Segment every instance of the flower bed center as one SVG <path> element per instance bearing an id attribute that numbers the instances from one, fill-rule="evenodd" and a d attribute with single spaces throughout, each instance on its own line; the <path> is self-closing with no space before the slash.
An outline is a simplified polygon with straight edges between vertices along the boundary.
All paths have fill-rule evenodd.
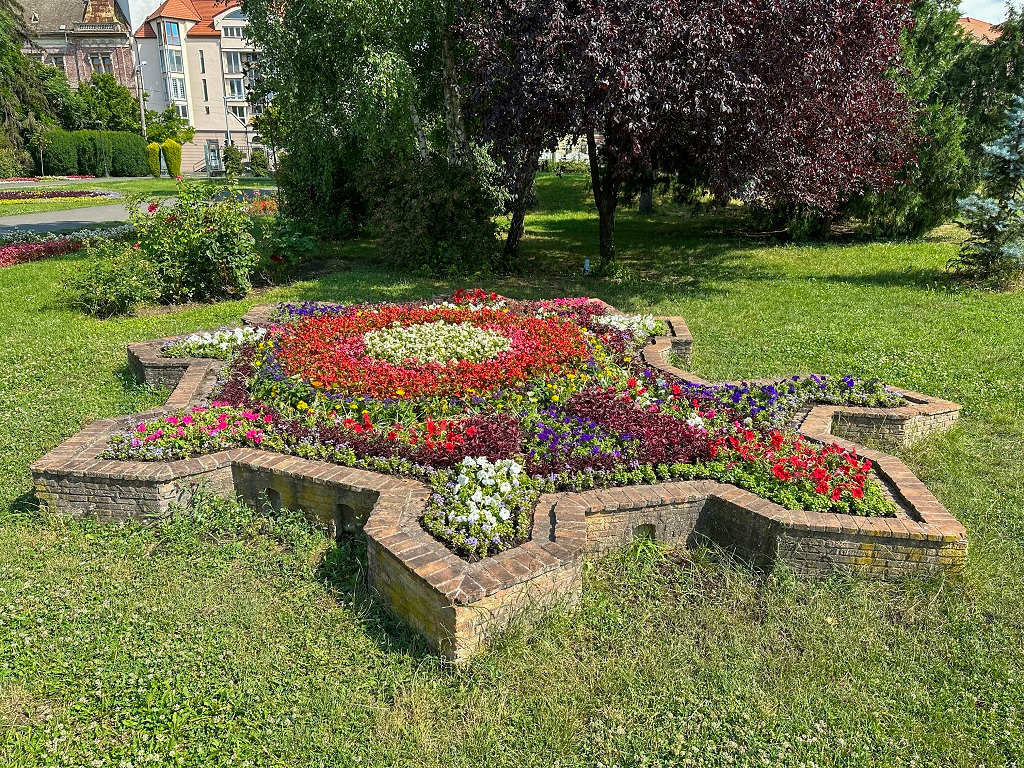
<path id="1" fill-rule="evenodd" d="M 510 340 L 496 331 L 488 330 L 467 322 L 455 324 L 443 321 L 435 321 L 408 326 L 398 324 L 385 329 L 370 331 L 363 335 L 363 339 L 367 355 L 374 359 L 398 365 L 432 362 L 446 364 L 454 364 L 462 360 L 478 363 L 495 358 L 510 348 Z"/>

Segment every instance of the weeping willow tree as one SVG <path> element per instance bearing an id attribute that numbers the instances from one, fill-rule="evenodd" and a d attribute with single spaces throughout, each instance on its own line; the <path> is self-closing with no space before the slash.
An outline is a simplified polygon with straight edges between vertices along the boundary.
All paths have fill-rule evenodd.
<path id="1" fill-rule="evenodd" d="M 412 162 L 428 163 L 440 158 L 451 166 L 471 165 L 474 160 L 461 105 L 458 77 L 463 55 L 452 28 L 456 12 L 454 0 L 279 0 L 243 0 L 242 7 L 249 20 L 249 34 L 264 52 L 254 94 L 272 101 L 280 142 L 286 154 L 281 180 L 287 208 L 341 233 L 365 217 L 375 181 L 389 177 L 383 171 Z"/>

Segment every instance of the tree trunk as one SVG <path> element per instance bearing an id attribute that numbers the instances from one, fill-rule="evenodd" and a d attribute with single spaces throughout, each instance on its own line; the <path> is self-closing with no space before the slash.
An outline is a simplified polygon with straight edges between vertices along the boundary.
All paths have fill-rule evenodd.
<path id="1" fill-rule="evenodd" d="M 654 213 L 653 200 L 653 181 L 649 181 L 645 180 L 644 185 L 641 190 L 639 200 L 638 213 L 646 215 Z"/>
<path id="2" fill-rule="evenodd" d="M 429 151 L 426 138 L 423 130 L 421 121 L 414 101 L 410 100 L 410 106 L 411 116 L 416 136 L 420 159 L 425 162 L 429 156 Z"/>
<path id="3" fill-rule="evenodd" d="M 614 260 L 615 253 L 614 238 L 615 216 L 617 207 L 620 182 L 613 170 L 607 168 L 602 179 L 594 130 L 588 130 L 587 138 L 591 177 L 593 192 L 599 216 L 599 257 L 596 271 L 601 274 L 606 272 Z"/>
<path id="4" fill-rule="evenodd" d="M 514 173 L 511 208 L 511 221 L 503 252 L 504 264 L 509 267 L 514 264 L 518 256 L 519 245 L 525 233 L 525 217 L 535 177 L 538 170 L 540 153 L 530 148 Z"/>
<path id="5" fill-rule="evenodd" d="M 458 92 L 456 70 L 450 32 L 446 25 L 441 36 L 443 64 L 443 94 L 445 106 L 445 118 L 448 136 L 449 163 L 461 163 L 467 161 L 469 154 L 469 145 L 467 133 L 461 112 L 461 105 Z"/>

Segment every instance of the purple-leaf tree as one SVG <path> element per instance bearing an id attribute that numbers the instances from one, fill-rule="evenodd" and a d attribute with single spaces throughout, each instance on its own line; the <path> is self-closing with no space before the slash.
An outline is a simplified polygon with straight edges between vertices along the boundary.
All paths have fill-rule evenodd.
<path id="1" fill-rule="evenodd" d="M 910 20 L 906 3 L 888 0 L 615 0 L 479 0 L 461 28 L 473 51 L 468 101 L 484 137 L 507 164 L 516 196 L 531 186 L 539 153 L 567 135 L 586 136 L 600 230 L 598 270 L 607 269 L 614 257 L 614 222 L 623 182 L 650 173 L 655 162 L 663 172 L 697 168 L 721 197 L 738 193 L 761 202 L 790 202 L 830 213 L 850 192 L 891 185 L 893 171 L 909 158 L 910 106 L 889 74 L 901 66 L 899 36 Z M 514 212 L 508 247 L 517 246 L 523 219 Z"/>

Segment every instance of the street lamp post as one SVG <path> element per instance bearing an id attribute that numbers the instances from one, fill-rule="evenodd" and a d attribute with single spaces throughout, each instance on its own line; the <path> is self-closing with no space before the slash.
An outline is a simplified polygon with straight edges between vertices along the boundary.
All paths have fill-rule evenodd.
<path id="1" fill-rule="evenodd" d="M 103 125 L 101 120 L 97 120 L 95 124 L 99 133 L 100 144 L 101 144 L 103 168 L 103 176 L 108 179 L 110 175 L 107 163 L 107 155 L 104 137 L 103 134 Z"/>
<path id="2" fill-rule="evenodd" d="M 139 62 L 135 68 L 136 83 L 140 108 L 140 118 L 141 132 L 144 139 L 148 139 L 146 126 L 145 107 L 144 78 L 143 79 L 142 67 L 149 62 L 141 59 L 141 50 L 140 52 L 138 41 L 134 39 L 134 60 Z"/>

